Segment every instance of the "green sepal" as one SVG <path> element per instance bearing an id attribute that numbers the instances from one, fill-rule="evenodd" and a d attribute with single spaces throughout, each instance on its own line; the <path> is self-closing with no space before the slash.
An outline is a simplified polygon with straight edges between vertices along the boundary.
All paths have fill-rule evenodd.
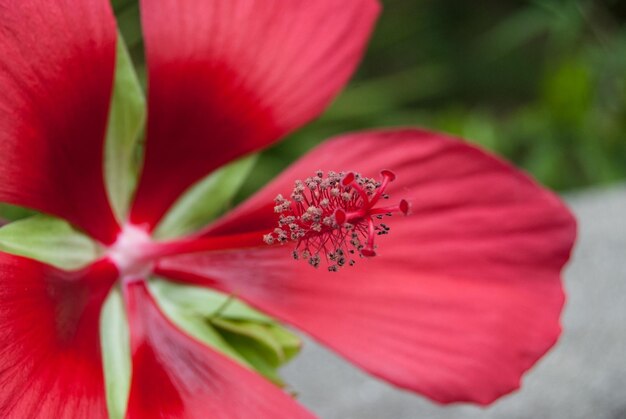
<path id="1" fill-rule="evenodd" d="M 75 270 L 86 266 L 101 257 L 104 251 L 102 247 L 88 236 L 77 230 L 65 221 L 51 216 L 39 214 L 6 225 L 0 228 L 0 250 L 4 252 L 34 259 L 65 270 Z"/>
<path id="2" fill-rule="evenodd" d="M 138 0 L 112 0 L 113 6 L 115 13 L 119 31 L 123 36 L 127 46 L 131 50 L 136 46 L 142 42 L 142 35 L 139 12 L 139 4 Z"/>
<path id="3" fill-rule="evenodd" d="M 238 320 L 246 320 L 254 322 L 271 324 L 274 320 L 267 316 L 255 310 L 248 305 L 236 299 L 206 288 L 188 285 L 179 284 L 166 280 L 156 279 L 150 283 L 151 289 L 157 298 L 167 300 L 182 310 L 186 311 L 203 318 L 208 319 L 218 316 L 222 318 Z"/>
<path id="4" fill-rule="evenodd" d="M 191 233 L 205 226 L 220 215 L 227 208 L 256 163 L 257 155 L 251 155 L 234 162 L 219 169 L 196 184 L 180 198 L 166 215 L 155 231 L 155 237 L 162 239 L 177 237 Z"/>
<path id="5" fill-rule="evenodd" d="M 137 2 L 137 0 L 111 0 L 111 4 L 112 8 L 116 11 L 120 9 L 122 9 L 131 5 L 132 4 Z"/>
<path id="6" fill-rule="evenodd" d="M 145 97 L 122 36 L 120 35 L 117 42 L 117 49 L 115 75 L 106 136 L 105 161 L 105 176 L 109 196 L 113 210 L 120 221 L 124 221 L 126 218 L 132 194 L 136 186 L 140 161 L 139 141 L 143 133 L 146 115 L 146 104 Z"/>
<path id="7" fill-rule="evenodd" d="M 281 348 L 282 354 L 281 364 L 284 364 L 290 361 L 299 354 L 302 348 L 302 340 L 295 334 L 284 327 L 274 323 L 266 326 L 267 332 L 271 334 L 273 338 Z"/>
<path id="8" fill-rule="evenodd" d="M 0 223 L 2 220 L 7 221 L 15 221 L 35 215 L 37 212 L 33 210 L 25 208 L 4 203 L 0 203 Z"/>
<path id="9" fill-rule="evenodd" d="M 279 386 L 285 386 L 278 373 L 278 369 L 295 356 L 301 348 L 301 342 L 299 338 L 269 317 L 260 313 L 236 298 L 203 288 L 192 286 L 175 284 L 167 281 L 157 279 L 150 282 L 151 290 L 162 309 L 176 324 L 192 336 L 228 356 L 243 365 L 259 373 Z"/>
<path id="10" fill-rule="evenodd" d="M 286 385 L 279 375 L 277 371 L 281 364 L 277 354 L 280 349 L 279 347 L 269 347 L 267 338 L 263 333 L 263 326 L 256 324 L 235 326 L 233 329 L 228 321 L 220 321 L 215 318 L 212 322 L 225 341 L 255 370 L 278 386 L 283 387 Z M 246 334 L 246 329 L 259 327 L 259 330 L 252 334 Z"/>
<path id="11" fill-rule="evenodd" d="M 159 306 L 163 311 L 175 324 L 195 338 L 231 357 L 245 364 L 245 360 L 239 357 L 237 353 L 229 346 L 207 321 L 205 317 L 197 313 L 193 308 L 193 304 L 185 305 L 181 305 L 179 300 L 171 299 L 168 291 L 173 289 L 177 286 L 169 284 L 164 280 L 155 279 L 149 282 L 150 289 Z"/>
<path id="12" fill-rule="evenodd" d="M 278 369 L 290 360 L 299 352 L 301 345 L 300 339 L 276 323 L 258 323 L 247 321 L 228 320 L 220 317 L 211 318 L 211 323 L 219 332 L 227 343 L 252 365 L 256 370 L 279 386 L 285 385 L 278 373 Z"/>
<path id="13" fill-rule="evenodd" d="M 241 321 L 227 320 L 219 317 L 215 317 L 209 320 L 221 333 L 225 337 L 227 341 L 231 341 L 230 336 L 235 337 L 239 339 L 244 340 L 256 345 L 263 356 L 267 363 L 275 367 L 280 366 L 282 360 L 285 358 L 279 342 L 274 339 L 272 334 L 267 331 L 266 324 L 246 321 Z M 234 345 L 235 347 L 242 346 L 251 346 L 249 345 Z"/>
<path id="14" fill-rule="evenodd" d="M 121 419 L 125 417 L 130 389 L 131 377 L 131 359 L 129 329 L 124 302 L 120 290 L 116 287 L 110 293 L 102 309 L 100 320 L 100 334 L 106 393 L 107 407 L 110 419 Z"/>

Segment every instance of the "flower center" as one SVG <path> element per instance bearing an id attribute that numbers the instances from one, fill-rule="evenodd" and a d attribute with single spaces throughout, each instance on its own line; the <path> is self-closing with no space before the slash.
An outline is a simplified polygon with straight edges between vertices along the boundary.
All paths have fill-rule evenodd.
<path id="1" fill-rule="evenodd" d="M 121 280 L 125 282 L 132 282 L 146 279 L 152 271 L 154 267 L 154 263 L 151 259 L 146 257 L 147 251 L 151 246 L 153 242 L 148 232 L 137 226 L 128 224 L 124 226 L 116 241 L 108 250 L 108 258 L 115 264 L 119 271 Z"/>
<path id="2" fill-rule="evenodd" d="M 294 259 L 305 259 L 313 266 L 317 268 L 323 259 L 329 263 L 328 270 L 334 272 L 346 265 L 354 266 L 356 257 L 372 257 L 376 255 L 375 236 L 388 234 L 390 230 L 389 226 L 381 222 L 384 217 L 399 213 L 407 214 L 409 210 L 409 203 L 403 199 L 397 205 L 377 207 L 378 202 L 389 198 L 385 191 L 389 183 L 396 179 L 392 172 L 383 170 L 380 181 L 351 172 L 345 173 L 328 172 L 326 178 L 321 170 L 304 181 L 297 180 L 289 200 L 280 195 L 275 198 L 275 212 L 280 215 L 277 228 L 272 232 L 264 236 L 264 242 L 268 244 L 293 242 L 297 243 L 293 253 Z"/>

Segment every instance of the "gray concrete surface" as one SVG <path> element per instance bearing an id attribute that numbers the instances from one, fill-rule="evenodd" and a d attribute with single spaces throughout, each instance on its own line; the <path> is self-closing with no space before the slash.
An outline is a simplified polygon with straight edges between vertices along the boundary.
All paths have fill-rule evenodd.
<path id="1" fill-rule="evenodd" d="M 530 419 L 626 419 L 626 185 L 607 189 L 581 192 L 567 198 L 579 220 L 579 239 L 573 260 L 568 267 L 565 280 L 569 298 L 564 315 L 564 333 L 558 345 L 526 376 L 521 390 L 502 399 L 487 409 L 464 405 L 445 407 L 436 405 L 421 397 L 397 390 L 364 374 L 326 350 L 308 341 L 302 355 L 284 370 L 284 376 L 299 395 L 300 401 L 324 419 Z"/>

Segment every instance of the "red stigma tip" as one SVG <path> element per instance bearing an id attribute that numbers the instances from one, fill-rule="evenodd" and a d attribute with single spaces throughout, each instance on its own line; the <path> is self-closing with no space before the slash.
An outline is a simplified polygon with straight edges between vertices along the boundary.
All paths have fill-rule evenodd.
<path id="1" fill-rule="evenodd" d="M 349 172 L 342 178 L 341 183 L 344 186 L 349 186 L 355 179 L 355 175 L 353 172 Z"/>
<path id="2" fill-rule="evenodd" d="M 361 250 L 361 254 L 366 257 L 372 257 L 376 256 L 376 252 L 372 249 L 365 248 Z"/>
<path id="3" fill-rule="evenodd" d="M 328 270 L 334 272 L 347 264 L 351 266 L 357 262 L 352 258 L 376 256 L 375 236 L 389 234 L 390 227 L 380 221 L 385 217 L 400 212 L 406 214 L 409 210 L 409 203 L 404 199 L 394 206 L 377 207 L 378 200 L 390 198 L 385 192 L 389 183 L 396 178 L 395 174 L 387 169 L 381 172 L 382 180 L 364 177 L 355 172 L 339 173 L 330 171 L 325 175 L 320 169 L 315 175 L 304 180 L 296 180 L 289 200 L 279 194 L 274 201 L 274 211 L 279 214 L 278 227 L 264 236 L 264 242 L 270 245 L 291 242 L 297 243 L 293 255 L 295 259 L 305 258 L 313 267 L 318 267 L 323 259 L 329 263 Z"/>
<path id="4" fill-rule="evenodd" d="M 407 215 L 409 211 L 410 207 L 408 200 L 402 199 L 399 204 L 399 208 L 401 212 L 405 215 Z"/>
<path id="5" fill-rule="evenodd" d="M 388 178 L 390 182 L 392 182 L 396 179 L 396 175 L 392 171 L 386 170 L 382 170 L 381 173 L 382 176 Z"/>
<path id="6" fill-rule="evenodd" d="M 336 223 L 341 226 L 341 225 L 345 224 L 346 220 L 346 211 L 341 208 L 337 208 L 334 214 Z"/>

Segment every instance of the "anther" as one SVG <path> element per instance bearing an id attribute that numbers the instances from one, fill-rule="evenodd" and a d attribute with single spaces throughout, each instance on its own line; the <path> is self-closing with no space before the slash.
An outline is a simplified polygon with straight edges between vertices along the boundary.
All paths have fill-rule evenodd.
<path id="1" fill-rule="evenodd" d="M 295 181 L 290 201 L 279 194 L 274 201 L 274 210 L 279 216 L 278 227 L 271 233 L 265 235 L 262 240 L 269 245 L 284 244 L 290 241 L 296 243 L 292 258 L 306 260 L 313 267 L 318 268 L 323 258 L 329 263 L 328 271 L 336 272 L 343 266 L 353 266 L 356 262 L 351 258 L 347 259 L 345 255 L 356 255 L 367 258 L 377 256 L 375 237 L 389 234 L 391 227 L 379 221 L 385 216 L 397 213 L 408 214 L 410 207 L 408 200 L 401 199 L 398 204 L 384 207 L 375 207 L 380 198 L 388 199 L 389 195 L 385 190 L 396 178 L 395 174 L 388 170 L 381 171 L 380 181 L 362 176 L 355 172 L 327 172 L 326 178 L 323 171 L 319 170 L 311 177 Z"/>

